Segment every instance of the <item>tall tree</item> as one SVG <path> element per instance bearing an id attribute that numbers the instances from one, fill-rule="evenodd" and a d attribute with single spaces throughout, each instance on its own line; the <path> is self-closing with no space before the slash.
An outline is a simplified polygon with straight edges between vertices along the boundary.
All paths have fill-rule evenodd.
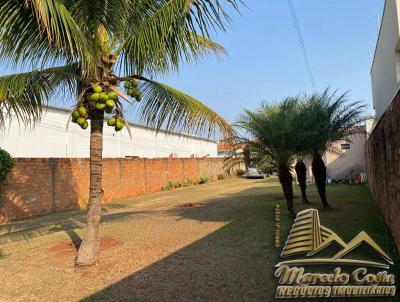
<path id="1" fill-rule="evenodd" d="M 307 149 L 311 151 L 312 159 L 312 170 L 319 195 L 324 208 L 329 208 L 331 207 L 327 199 L 326 192 L 326 180 L 327 176 L 326 167 L 322 157 L 327 152 L 341 153 L 333 144 L 343 140 L 349 140 L 352 135 L 360 132 L 360 127 L 356 127 L 360 122 L 364 106 L 359 102 L 350 102 L 347 98 L 347 93 L 338 95 L 336 92 L 331 92 L 327 89 L 323 93 L 310 95 L 304 97 L 302 112 L 304 129 L 307 129 Z"/>
<path id="2" fill-rule="evenodd" d="M 265 164 L 266 159 L 269 163 L 269 166 L 274 166 L 277 172 L 280 183 L 282 188 L 289 212 L 293 215 L 295 214 L 293 204 L 293 192 L 291 168 L 294 161 L 297 150 L 303 149 L 302 145 L 304 141 L 303 136 L 304 134 L 300 132 L 298 126 L 302 118 L 300 114 L 298 98 L 287 98 L 278 105 L 273 105 L 263 104 L 254 112 L 246 110 L 239 123 L 239 125 L 251 135 L 248 143 L 252 146 L 252 152 L 256 153 L 261 163 Z"/>
<path id="3" fill-rule="evenodd" d="M 78 252 L 76 260 L 76 265 L 91 265 L 97 260 L 99 252 L 99 227 L 101 218 L 102 188 L 102 159 L 104 118 L 117 131 L 121 131 L 125 124 L 123 100 L 129 103 L 140 102 L 138 108 L 142 121 L 150 126 L 172 130 L 213 133 L 217 129 L 228 135 L 232 130 L 230 125 L 220 116 L 197 100 L 182 92 L 152 79 L 155 75 L 177 70 L 182 62 L 197 62 L 203 55 L 211 53 L 219 55 L 225 52 L 223 48 L 209 39 L 209 30 L 217 28 L 224 30 L 229 18 L 222 4 L 228 3 L 237 9 L 237 2 L 229 0 L 109 0 L 105 1 L 73 0 L 3 0 L 0 9 L 0 58 L 14 64 L 31 67 L 32 71 L 0 77 L 0 122 L 4 122 L 8 116 L 15 116 L 24 122 L 38 121 L 44 105 L 50 98 L 73 97 L 77 100 L 70 118 L 85 130 L 90 124 L 90 185 L 87 226 L 85 235 Z M 121 82 L 125 82 L 125 90 L 120 89 Z"/>

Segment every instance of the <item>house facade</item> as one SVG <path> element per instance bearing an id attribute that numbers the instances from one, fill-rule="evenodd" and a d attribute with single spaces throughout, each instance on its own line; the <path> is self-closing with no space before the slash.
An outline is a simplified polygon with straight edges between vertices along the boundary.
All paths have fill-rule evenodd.
<path id="1" fill-rule="evenodd" d="M 337 142 L 330 148 L 334 151 L 332 152 L 326 152 L 322 157 L 327 169 L 327 176 L 333 181 L 348 181 L 355 182 L 357 178 L 361 182 L 366 181 L 366 168 L 365 151 L 366 133 L 365 131 L 366 125 L 362 125 L 360 129 L 359 133 L 351 135 L 345 140 Z M 315 183 L 311 165 L 311 159 L 304 159 L 307 167 L 307 181 L 310 183 Z"/>
<path id="2" fill-rule="evenodd" d="M 387 224 L 391 230 L 398 248 L 400 249 L 400 89 L 400 0 L 386 0 L 378 39 L 371 69 L 371 77 L 374 107 L 376 114 L 375 120 L 370 129 L 366 146 L 366 154 L 367 170 L 370 189 Z"/>

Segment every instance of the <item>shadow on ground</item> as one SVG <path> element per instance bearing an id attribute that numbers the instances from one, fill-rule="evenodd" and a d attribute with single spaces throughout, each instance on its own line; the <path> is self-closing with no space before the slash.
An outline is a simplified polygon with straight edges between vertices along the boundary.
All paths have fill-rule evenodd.
<path id="1" fill-rule="evenodd" d="M 184 219 L 196 220 L 200 223 L 207 221 L 228 221 L 225 226 L 205 237 L 159 261 L 139 271 L 134 273 L 94 294 L 80 301 L 274 301 L 276 281 L 273 275 L 273 267 L 279 260 L 280 249 L 275 248 L 273 242 L 273 220 L 274 206 L 278 203 L 282 208 L 281 239 L 281 246 L 293 221 L 285 215 L 284 200 L 277 202 L 280 192 L 278 187 L 254 188 L 218 199 L 204 201 L 208 206 L 195 208 L 177 208 L 169 210 L 168 214 Z M 380 234 L 376 240 L 380 243 L 384 242 L 383 230 L 376 231 L 380 221 L 374 218 L 371 222 L 371 216 L 359 217 L 344 228 L 344 221 L 355 215 L 346 210 L 346 194 L 339 196 L 344 200 L 339 204 L 345 210 L 321 213 L 321 217 L 329 224 L 334 224 L 346 240 L 355 236 L 357 231 L 370 221 L 368 227 L 375 230 L 375 235 Z M 296 206 L 299 210 L 310 207 L 320 208 L 314 191 L 310 196 L 314 203 L 310 206 L 306 206 L 297 201 Z M 360 192 L 364 192 L 358 199 L 369 194 L 366 188 L 362 188 Z M 386 297 L 367 301 L 389 301 Z M 369 202 L 367 208 L 374 206 Z M 353 299 L 360 302 L 365 300 Z M 340 211 L 344 215 L 338 215 Z"/>
<path id="2" fill-rule="evenodd" d="M 50 225 L 43 227 L 38 226 L 29 230 L 18 231 L 3 235 L 0 236 L 0 244 L 3 244 L 11 242 L 16 242 L 46 235 L 59 232 L 64 232 L 68 235 L 72 242 L 80 242 L 81 240 L 78 234 L 75 230 L 84 228 L 86 223 L 86 215 L 82 215 L 57 222 L 57 220 L 53 221 Z M 149 213 L 146 211 L 125 211 L 127 212 L 104 213 L 102 217 L 102 222 L 110 222 L 123 219 L 132 218 L 139 215 L 143 215 Z M 0 258 L 1 260 L 1 253 Z"/>
<path id="3" fill-rule="evenodd" d="M 271 253 L 273 246 L 272 235 L 272 222 L 271 202 L 260 202 L 255 200 L 266 190 L 256 190 L 252 189 L 219 199 L 205 200 L 206 206 L 193 208 L 177 208 L 167 211 L 167 215 L 172 215 L 184 219 L 198 220 L 199 223 L 207 221 L 229 221 L 228 224 L 207 236 L 161 260 L 133 274 L 95 294 L 81 301 L 241 301 L 245 300 L 250 301 L 264 300 L 273 295 L 273 286 L 267 284 L 272 281 L 272 268 L 277 259 L 278 251 Z"/>
<path id="4" fill-rule="evenodd" d="M 200 201 L 206 206 L 196 207 L 175 207 L 161 212 L 176 219 L 194 220 L 200 224 L 212 221 L 225 222 L 223 227 L 158 261 L 125 277 L 119 281 L 104 288 L 81 300 L 82 301 L 233 301 L 273 301 L 276 284 L 272 269 L 279 260 L 280 249 L 274 247 L 273 236 L 274 228 L 273 221 L 275 205 L 279 204 L 281 208 L 281 248 L 292 223 L 286 214 L 285 205 L 279 184 L 272 184 L 263 181 L 266 185 L 243 190 L 233 194 L 224 194 L 222 198 L 215 198 Z M 346 241 L 351 240 L 359 231 L 364 230 L 383 247 L 386 241 L 385 232 L 366 186 L 353 187 L 349 186 L 330 186 L 327 191 L 330 199 L 338 210 L 319 213 L 324 226 L 334 229 Z M 75 217 L 74 220 L 54 224 L 47 232 L 68 232 L 72 242 L 77 235 L 74 230 L 83 227 L 84 218 Z M 105 213 L 103 222 L 120 221 L 126 219 L 135 219 L 141 214 L 152 215 L 153 211 L 128 211 L 116 213 Z M 314 186 L 309 188 L 311 205 L 303 205 L 300 199 L 295 200 L 295 208 L 300 211 L 306 207 L 321 208 Z M 41 235 L 37 229 L 19 234 L 14 234 L 14 241 Z M 367 300 L 385 302 L 388 299 Z M 297 188 L 295 193 L 299 195 Z M 105 270 L 102 274 L 108 274 Z"/>

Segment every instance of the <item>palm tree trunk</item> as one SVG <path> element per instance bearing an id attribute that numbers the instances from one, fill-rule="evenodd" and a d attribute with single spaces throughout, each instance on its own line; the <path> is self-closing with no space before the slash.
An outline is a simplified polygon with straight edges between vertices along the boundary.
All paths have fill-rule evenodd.
<path id="1" fill-rule="evenodd" d="M 99 252 L 100 244 L 99 229 L 101 217 L 101 206 L 103 193 L 102 186 L 102 160 L 103 138 L 103 126 L 104 112 L 100 111 L 92 110 L 91 115 L 90 153 L 90 186 L 87 223 L 85 237 L 81 244 L 75 261 L 75 265 L 80 266 L 86 266 L 94 264 L 97 260 Z"/>
<path id="2" fill-rule="evenodd" d="M 303 203 L 309 203 L 306 192 L 306 186 L 307 188 L 306 181 L 306 177 L 307 179 L 306 172 L 306 166 L 303 160 L 299 160 L 296 162 L 295 169 L 296 173 L 299 184 L 301 190 L 302 198 Z"/>
<path id="3" fill-rule="evenodd" d="M 292 214 L 294 214 L 293 203 L 293 191 L 292 182 L 293 178 L 288 166 L 285 164 L 280 164 L 278 170 L 278 177 L 281 184 L 284 195 L 285 201 L 286 199 L 288 211 Z"/>
<path id="4" fill-rule="evenodd" d="M 314 152 L 313 154 L 312 167 L 312 171 L 315 178 L 315 181 L 317 188 L 321 201 L 323 208 L 330 208 L 330 206 L 327 200 L 326 193 L 326 167 L 324 162 L 319 152 Z"/>

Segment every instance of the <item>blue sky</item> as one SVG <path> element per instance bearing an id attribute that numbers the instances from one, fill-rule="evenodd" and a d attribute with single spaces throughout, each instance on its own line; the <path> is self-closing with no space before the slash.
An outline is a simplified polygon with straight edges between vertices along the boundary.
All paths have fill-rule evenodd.
<path id="1" fill-rule="evenodd" d="M 231 28 L 225 32 L 219 32 L 212 38 L 227 49 L 229 54 L 219 59 L 212 56 L 205 57 L 197 64 L 184 64 L 179 72 L 162 77 L 160 80 L 186 92 L 200 100 L 231 121 L 236 121 L 244 108 L 254 109 L 261 100 L 275 102 L 287 96 L 313 91 L 291 16 L 287 0 L 244 0 L 249 8 L 241 7 L 241 15 L 231 10 L 232 22 Z M 382 13 L 384 0 L 293 0 L 317 88 L 320 92 L 328 87 L 344 92 L 350 90 L 349 97 L 353 100 L 361 100 L 369 106 L 369 113 L 372 113 L 372 103 L 370 77 L 370 68 L 378 33 L 378 20 Z M 3 66 L 0 75 L 14 71 L 9 67 Z M 133 110 L 128 107 L 128 117 L 134 121 Z M 53 105 L 68 107 L 73 104 L 60 104 L 52 100 Z"/>
<path id="2" fill-rule="evenodd" d="M 243 108 L 255 109 L 260 100 L 277 101 L 283 97 L 313 90 L 309 80 L 305 63 L 291 17 L 288 2 L 284 0 L 246 0 L 248 7 L 241 10 L 242 15 L 234 14 L 232 28 L 225 33 L 218 33 L 213 39 L 227 48 L 229 55 L 219 60 L 210 56 L 203 59 L 198 65 L 184 65 L 179 73 L 162 78 L 163 81 L 187 92 L 205 103 L 233 122 L 241 113 Z M 292 0 L 294 4 L 318 91 L 329 87 L 343 91 L 350 90 L 350 99 L 364 101 L 371 109 L 372 100 L 370 78 L 370 68 L 378 33 L 378 19 L 382 13 L 384 0 Z"/>

